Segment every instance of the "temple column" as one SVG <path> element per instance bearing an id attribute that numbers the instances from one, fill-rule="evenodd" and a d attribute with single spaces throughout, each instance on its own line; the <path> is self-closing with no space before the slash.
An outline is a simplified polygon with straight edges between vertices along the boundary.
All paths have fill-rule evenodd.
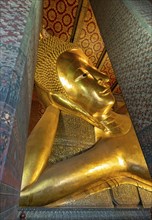
<path id="1" fill-rule="evenodd" d="M 1 184 L 0 197 L 1 195 L 0 204 L 1 208 L 0 219 L 11 220 L 16 219 L 22 174 L 23 168 L 25 149 L 25 144 L 27 136 L 27 132 L 33 86 L 33 82 L 36 60 L 39 35 L 40 25 L 41 27 L 42 5 L 42 1 L 36 0 L 6 0 L 0 2 L 1 12 L 1 51 L 0 55 L 1 59 L 0 88 L 0 146 L 1 150 L 0 163 L 0 178 Z"/>
<path id="2" fill-rule="evenodd" d="M 151 64 L 152 42 L 151 36 L 152 32 L 152 25 L 151 21 L 152 17 L 151 13 L 152 11 L 152 7 L 151 0 L 99 0 L 90 0 L 93 10 L 95 15 L 111 61 L 119 84 L 121 87 L 124 98 L 133 123 L 138 138 L 149 169 L 152 175 L 152 149 L 151 151 L 152 143 L 152 79 Z"/>

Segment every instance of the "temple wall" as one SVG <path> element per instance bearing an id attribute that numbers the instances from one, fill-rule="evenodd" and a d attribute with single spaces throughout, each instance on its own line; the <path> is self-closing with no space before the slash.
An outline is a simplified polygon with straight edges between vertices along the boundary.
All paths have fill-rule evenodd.
<path id="1" fill-rule="evenodd" d="M 151 0 L 99 0 L 90 0 L 99 27 L 112 64 L 119 84 L 120 86 L 129 112 L 144 155 L 151 174 L 152 174 L 152 104 L 152 68 L 151 64 L 152 42 L 151 35 L 152 37 L 152 7 Z"/>
<path id="2" fill-rule="evenodd" d="M 16 219 L 19 198 L 19 194 L 22 174 L 25 149 L 25 143 L 27 136 L 27 132 L 33 86 L 33 76 L 35 69 L 37 51 L 39 34 L 41 23 L 42 5 L 42 1 L 32 0 L 6 0 L 0 2 L 1 12 L 1 51 L 0 58 L 1 56 L 0 93 L 0 137 L 1 156 L 0 159 L 0 179 L 1 183 L 0 200 L 0 219 Z"/>

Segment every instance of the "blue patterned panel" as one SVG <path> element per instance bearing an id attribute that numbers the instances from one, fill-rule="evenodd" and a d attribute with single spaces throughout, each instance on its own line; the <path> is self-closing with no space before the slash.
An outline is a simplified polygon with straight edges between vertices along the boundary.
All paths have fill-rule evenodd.
<path id="1" fill-rule="evenodd" d="M 127 0 L 121 1 L 117 0 L 103 1 L 91 0 L 92 5 L 102 35 L 111 61 L 117 77 L 118 82 L 121 87 L 124 98 L 139 140 L 148 166 L 151 173 L 152 174 L 152 110 L 152 27 L 151 23 L 152 19 L 152 3 L 148 0 Z"/>
<path id="2" fill-rule="evenodd" d="M 32 0 L 19 1 L 17 0 L 11 1 L 8 0 L 4 1 L 0 1 L 1 13 L 1 27 L 0 25 L 1 31 L 1 52 L 0 56 L 1 60 L 0 68 L 1 66 L 0 81 L 0 109 L 1 125 L 2 129 L 0 133 L 2 140 L 1 146 L 0 169 L 0 179 L 2 178 L 3 170 L 10 140 L 10 136 L 12 131 L 17 102 L 19 97 L 20 87 L 22 80 L 24 70 L 26 61 L 26 57 L 20 49 L 21 44 L 26 24 L 32 1 Z"/>
<path id="3" fill-rule="evenodd" d="M 1 48 L 1 52 L 0 56 L 1 60 L 0 68 L 1 66 L 0 81 L 0 106 L 1 128 L 1 133 L 0 131 L 1 139 L 1 146 L 0 169 L 0 179 L 2 179 L 3 171 L 4 166 L 9 144 L 12 131 L 16 108 L 19 98 L 20 94 L 21 86 L 26 65 L 27 61 L 29 63 L 28 57 L 31 52 L 29 53 L 31 49 L 31 45 L 33 45 L 33 49 L 37 47 L 35 43 L 38 39 L 38 26 L 32 27 L 35 25 L 36 19 L 40 21 L 39 5 L 43 4 L 40 2 L 29 0 L 22 1 L 16 0 L 11 1 L 7 0 L 0 2 L 1 10 L 1 42 L 0 44 Z M 33 75 L 34 71 L 35 61 L 31 60 L 36 56 L 31 57 L 30 58 L 33 66 L 31 70 L 28 74 L 30 89 L 26 93 L 28 92 L 29 100 L 29 107 L 33 83 Z M 35 33 L 32 31 L 36 31 Z M 29 108 L 28 111 L 29 114 Z"/>
<path id="4" fill-rule="evenodd" d="M 29 15 L 30 10 L 32 5 L 32 0 L 26 0 L 22 1 L 18 0 L 5 0 L 1 1 L 0 0 L 1 16 L 1 43 L 17 47 L 18 48 L 20 48 L 20 46 L 24 33 L 25 26 L 27 25 L 27 19 Z M 34 3 L 36 2 L 34 1 L 33 1 Z"/>
<path id="5" fill-rule="evenodd" d="M 0 59 L 1 60 L 0 67 L 1 67 L 0 71 L 0 176 L 1 184 L 6 186 L 6 191 L 3 186 L 0 193 L 6 199 L 2 199 L 1 203 L 1 207 L 3 207 L 2 219 L 16 219 L 15 215 L 18 204 L 24 158 L 25 150 L 25 144 L 27 136 L 28 121 L 29 117 L 33 84 L 38 43 L 39 36 L 39 32 L 41 25 L 42 1 L 32 0 L 4 0 L 0 1 L 1 13 L 1 22 L 0 26 L 1 30 L 1 39 L 0 44 L 1 48 Z M 9 189 L 13 189 L 15 193 L 8 196 Z"/>

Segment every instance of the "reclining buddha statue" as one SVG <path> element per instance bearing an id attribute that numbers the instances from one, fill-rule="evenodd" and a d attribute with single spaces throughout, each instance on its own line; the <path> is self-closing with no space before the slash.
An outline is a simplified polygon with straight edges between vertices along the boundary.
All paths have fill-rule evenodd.
<path id="1" fill-rule="evenodd" d="M 20 198 L 20 206 L 45 206 L 83 189 L 98 181 L 103 183 L 101 190 L 109 189 L 122 184 L 131 184 L 152 192 L 152 182 L 143 156 L 131 122 L 129 116 L 118 114 L 113 111 L 113 107 L 115 100 L 107 83 L 109 80 L 106 74 L 98 71 L 92 64 L 80 48 L 76 44 L 64 42 L 57 38 L 49 36 L 49 38 L 41 39 L 39 44 L 38 57 L 35 78 L 35 83 L 39 100 L 42 102 L 46 109 L 44 114 L 35 127 L 29 137 L 27 142 Z M 85 120 L 94 126 L 98 134 L 98 139 L 94 145 L 86 151 L 72 157 L 48 166 L 48 160 L 51 153 L 52 147 L 58 124 L 59 115 L 61 110 L 69 114 L 77 116 Z"/>

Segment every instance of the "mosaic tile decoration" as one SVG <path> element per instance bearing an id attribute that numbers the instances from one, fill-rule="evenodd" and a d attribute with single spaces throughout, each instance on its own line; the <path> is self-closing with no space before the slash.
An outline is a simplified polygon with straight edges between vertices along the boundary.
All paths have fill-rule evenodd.
<path id="1" fill-rule="evenodd" d="M 2 8 L 1 13 L 1 21 L 2 19 L 1 28 L 1 55 L 0 53 L 1 59 L 1 78 L 0 91 L 1 95 L 0 98 L 1 106 L 0 104 L 1 128 L 2 143 L 1 144 L 2 148 L 0 164 L 0 180 L 2 177 L 4 164 L 7 153 L 10 140 L 10 137 L 13 126 L 15 112 L 20 90 L 21 81 L 22 81 L 23 72 L 26 60 L 26 57 L 20 49 L 21 43 L 21 39 L 22 39 L 26 21 L 26 17 L 29 12 L 32 0 L 26 0 L 24 4 L 18 1 L 10 1 L 6 0 L 5 2 L 3 1 L 0 2 L 0 7 Z M 19 11 L 18 8 L 23 8 L 23 10 Z M 11 17 L 10 10 L 13 15 Z"/>
<path id="2" fill-rule="evenodd" d="M 25 142 L 27 137 L 28 119 L 30 110 L 31 96 L 33 85 L 33 76 L 35 67 L 40 25 L 41 19 L 41 12 L 42 2 L 35 0 L 27 0 L 23 1 L 15 0 L 11 1 L 8 0 L 4 1 L 0 1 L 1 13 L 1 42 L 0 40 L 1 51 L 0 55 L 1 61 L 0 86 L 0 173 L 1 189 L 0 196 L 5 199 L 1 199 L 2 214 L 1 212 L 2 219 L 16 219 L 15 215 L 17 212 L 17 208 L 19 199 L 19 195 L 24 158 L 25 150 Z"/>
<path id="3" fill-rule="evenodd" d="M 139 140 L 150 171 L 152 173 L 152 135 L 152 87 L 152 65 L 151 61 L 152 47 L 152 39 L 148 28 L 152 31 L 149 21 L 152 15 L 149 12 L 152 5 L 149 0 L 140 1 L 112 1 L 100 2 L 100 7 L 99 6 L 99 2 L 91 0 L 91 3 L 96 15 L 100 29 L 102 35 L 112 64 L 115 71 L 118 82 L 120 84 L 125 101 L 136 131 Z M 132 7 L 128 7 L 128 2 L 129 2 Z M 144 20 L 144 23 L 140 22 Z"/>
<path id="4" fill-rule="evenodd" d="M 78 39 L 78 43 L 83 50 L 86 55 L 87 55 L 95 66 L 104 48 L 104 43 L 100 34 L 99 29 L 96 22 L 93 11 L 92 10 L 90 3 L 83 23 L 82 29 L 80 34 L 80 38 Z"/>
<path id="5" fill-rule="evenodd" d="M 58 0 L 54 1 L 44 0 L 43 15 L 43 25 L 46 30 L 52 35 L 54 35 L 64 40 L 65 41 L 70 41 L 70 38 L 74 24 L 74 20 L 75 18 L 78 5 L 78 0 Z"/>
<path id="6" fill-rule="evenodd" d="M 123 2 L 134 15 L 138 20 L 145 29 L 146 27 L 146 30 L 150 33 L 148 34 L 152 34 L 152 29 L 151 31 L 152 23 L 152 7 L 151 5 L 152 1 L 150 0 L 149 1 L 148 3 L 147 0 L 146 0 L 146 4 L 145 5 L 145 1 L 141 0 L 133 0 L 135 1 L 129 0 L 123 0 Z"/>
<path id="7" fill-rule="evenodd" d="M 24 211 L 28 219 L 36 220 L 37 218 L 42 219 L 61 220 L 94 220 L 92 219 L 99 220 L 147 220 L 151 220 L 151 213 L 145 209 L 138 209 L 138 215 L 136 209 L 127 209 L 127 208 L 122 212 L 121 208 L 116 209 L 110 208 L 112 209 L 102 208 L 104 209 L 96 208 L 98 209 L 90 208 L 86 209 L 80 208 L 75 208 L 70 210 L 70 212 L 68 208 L 58 208 L 54 209 L 41 208 L 37 209 L 26 208 Z M 18 217 L 20 216 L 21 210 L 19 210 Z"/>
<path id="8" fill-rule="evenodd" d="M 4 169 L 3 171 L 2 182 L 6 184 L 11 185 L 14 189 L 18 190 L 20 189 L 23 164 L 25 152 L 25 145 L 27 136 L 27 132 L 29 115 L 28 107 L 29 109 L 28 102 L 28 97 L 26 93 L 28 91 L 27 86 L 28 86 L 27 82 L 28 80 L 27 78 L 28 76 L 25 71 L 23 78 L 23 81 L 21 85 L 21 88 L 19 101 L 16 110 L 13 127 L 10 139 L 9 148 L 5 161 Z"/>
<path id="9" fill-rule="evenodd" d="M 20 40 L 23 35 L 22 31 L 20 34 L 20 37 L 13 38 L 9 41 L 11 34 L 10 30 L 15 32 L 15 26 L 11 27 L 10 25 L 10 21 L 9 17 L 6 12 L 10 13 L 10 8 L 12 9 L 12 13 L 17 15 L 18 9 L 17 7 L 21 7 L 21 3 L 17 1 L 15 2 L 6 1 L 5 3 L 1 2 L 2 6 L 4 9 L 5 14 L 2 13 L 2 21 L 9 22 L 1 26 L 1 71 L 0 92 L 1 94 L 0 99 L 0 106 L 1 128 L 1 156 L 0 161 L 1 179 L 2 177 L 2 172 L 5 161 L 2 160 L 6 157 L 7 152 L 14 121 L 14 117 L 18 100 L 24 73 L 25 66 L 28 60 L 33 59 L 33 53 L 31 57 L 30 57 L 28 52 L 28 57 L 26 57 L 28 51 L 23 51 L 23 41 Z M 32 2 L 27 0 L 23 5 L 23 9 L 20 11 L 25 11 L 29 13 L 29 8 Z M 22 18 L 20 22 L 21 29 L 25 29 L 25 17 L 23 21 Z M 32 83 L 31 78 L 32 74 L 29 72 L 33 70 L 28 68 L 29 83 Z M 29 44 L 34 43 L 34 39 L 31 39 L 31 42 L 29 41 L 30 37 L 28 37 Z M 3 19 L 3 16 L 6 16 L 7 20 Z M 27 92 L 30 96 L 31 91 Z M 34 20 L 34 15 L 31 14 Z M 22 13 L 26 15 L 28 13 Z M 29 31 L 29 28 L 25 31 Z M 19 31 L 17 35 L 19 37 Z M 20 18 L 20 13 L 18 15 Z M 30 51 L 32 51 L 30 46 Z M 29 89 L 32 90 L 32 87 Z M 33 5 L 32 7 L 34 7 L 34 3 Z M 26 35 L 31 33 L 27 33 Z M 26 44 L 26 48 L 28 48 L 27 46 Z M 34 65 L 36 61 L 35 59 Z M 8 7 L 8 12 L 7 10 Z M 27 39 L 22 39 L 25 40 Z M 29 112 L 30 108 L 28 111 Z"/>
<path id="10" fill-rule="evenodd" d="M 1 43 L 4 44 L 5 44 L 19 48 L 21 43 L 21 42 L 24 32 L 25 27 L 29 13 L 32 2 L 32 0 L 24 0 L 24 4 L 22 1 L 15 0 L 11 1 L 10 0 L 6 0 L 4 1 L 0 1 L 1 15 Z"/>

